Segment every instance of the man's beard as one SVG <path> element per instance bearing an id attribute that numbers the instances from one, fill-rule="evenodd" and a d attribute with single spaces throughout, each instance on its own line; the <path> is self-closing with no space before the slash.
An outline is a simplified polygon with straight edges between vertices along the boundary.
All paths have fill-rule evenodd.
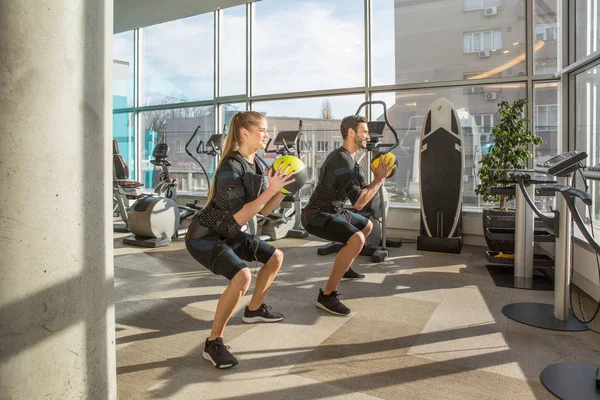
<path id="1" fill-rule="evenodd" d="M 366 149 L 367 147 L 366 143 L 364 143 L 364 138 L 363 140 L 359 140 L 355 139 L 355 143 L 358 147 L 362 149 Z"/>

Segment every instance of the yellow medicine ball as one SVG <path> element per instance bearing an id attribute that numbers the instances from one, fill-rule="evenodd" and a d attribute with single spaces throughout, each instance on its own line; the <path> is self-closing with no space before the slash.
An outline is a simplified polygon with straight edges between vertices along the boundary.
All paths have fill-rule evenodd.
<path id="1" fill-rule="evenodd" d="M 379 166 L 380 160 L 384 160 L 382 161 L 387 165 L 390 170 L 388 173 L 387 177 L 389 177 L 394 173 L 394 169 L 392 169 L 396 163 L 396 157 L 392 152 L 388 152 L 388 153 L 382 155 L 376 158 L 372 161 L 372 164 L 373 168 L 377 168 Z"/>
<path id="2" fill-rule="evenodd" d="M 288 194 L 295 193 L 306 183 L 308 176 L 308 172 L 306 167 L 302 160 L 297 157 L 290 155 L 285 155 L 275 160 L 273 164 L 273 168 L 275 171 L 279 170 L 280 166 L 284 164 L 284 168 L 282 171 L 284 174 L 293 176 L 296 180 L 281 189 L 281 193 Z M 285 168 L 286 164 L 290 167 Z"/>

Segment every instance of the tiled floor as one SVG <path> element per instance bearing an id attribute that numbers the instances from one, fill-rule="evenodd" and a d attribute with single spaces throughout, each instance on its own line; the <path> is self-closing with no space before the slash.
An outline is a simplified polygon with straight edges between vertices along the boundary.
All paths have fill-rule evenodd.
<path id="1" fill-rule="evenodd" d="M 123 246 L 117 234 L 115 243 L 118 385 L 120 399 L 363 399 L 554 399 L 539 381 L 539 373 L 551 363 L 567 361 L 600 362 L 600 336 L 593 332 L 566 333 L 537 329 L 508 320 L 501 312 L 503 306 L 518 301 L 553 302 L 552 292 L 529 291 L 496 287 L 486 268 L 483 248 L 466 246 L 460 255 L 420 252 L 412 242 L 391 251 L 388 261 L 371 265 L 369 258 L 361 257 L 354 269 L 367 274 L 366 280 L 341 283 L 342 300 L 354 311 L 350 317 L 336 317 L 317 309 L 314 305 L 319 287 L 324 286 L 335 255 L 318 256 L 315 248 L 323 243 L 313 240 L 285 239 L 274 243 L 285 252 L 284 265 L 267 296 L 267 303 L 286 316 L 282 323 L 246 325 L 241 320 L 241 310 L 249 300 L 252 288 L 230 321 L 224 339 L 241 363 L 231 370 L 218 370 L 201 357 L 203 342 L 209 331 L 217 301 L 228 282 L 198 265 L 188 254 L 181 239 L 162 249 L 147 250 Z M 593 304 L 586 302 L 589 316 Z M 253 273 L 258 266 L 250 265 Z"/>

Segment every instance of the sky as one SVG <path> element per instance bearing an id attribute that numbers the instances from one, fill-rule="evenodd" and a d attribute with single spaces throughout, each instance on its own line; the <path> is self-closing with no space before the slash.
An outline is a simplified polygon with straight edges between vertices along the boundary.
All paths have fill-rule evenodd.
<path id="1" fill-rule="evenodd" d="M 262 94 L 356 87 L 364 87 L 364 20 L 363 0 L 328 0 L 299 2 L 292 0 L 263 1 L 255 3 L 253 54 L 254 95 Z M 205 14 L 141 29 L 142 105 L 162 103 L 165 95 L 190 100 L 212 99 L 213 95 L 213 14 Z M 245 48 L 246 44 L 245 5 L 223 10 L 222 27 L 222 95 L 244 94 L 245 89 Z M 393 0 L 375 0 L 382 18 L 374 28 L 373 36 L 383 38 L 374 45 L 374 64 L 387 63 L 388 83 L 393 83 L 394 76 L 393 41 Z M 256 104 L 271 114 L 304 117 L 318 117 L 323 98 L 287 101 L 263 102 Z M 365 97 L 361 95 L 329 97 L 334 114 L 352 114 Z M 114 59 L 131 61 L 133 52 L 133 34 L 128 32 L 114 36 Z M 126 91 L 121 82 L 119 92 Z M 386 4 L 389 12 L 384 11 Z"/>

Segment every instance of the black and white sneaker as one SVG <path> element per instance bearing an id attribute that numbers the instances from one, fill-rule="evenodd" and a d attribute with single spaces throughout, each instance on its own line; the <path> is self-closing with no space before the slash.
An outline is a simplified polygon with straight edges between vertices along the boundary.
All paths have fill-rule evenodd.
<path id="1" fill-rule="evenodd" d="M 347 280 L 364 279 L 366 275 L 358 273 L 351 268 L 343 275 L 342 280 Z"/>
<path id="2" fill-rule="evenodd" d="M 263 303 L 257 310 L 251 311 L 248 306 L 245 309 L 244 315 L 242 319 L 244 323 L 253 323 L 264 322 L 268 323 L 281 321 L 284 317 L 283 314 L 278 313 L 270 311 L 271 307 L 267 306 Z"/>
<path id="3" fill-rule="evenodd" d="M 352 311 L 339 301 L 340 294 L 336 291 L 332 291 L 329 295 L 324 295 L 322 289 L 319 289 L 319 294 L 317 302 L 315 303 L 317 307 L 336 315 L 346 316 L 350 314 Z"/>
<path id="4" fill-rule="evenodd" d="M 223 341 L 224 340 L 220 337 L 210 342 L 207 337 L 205 344 L 205 347 L 202 354 L 204 359 L 208 360 L 217 368 L 223 369 L 232 367 L 240 363 L 229 351 L 229 346 L 224 345 Z"/>

